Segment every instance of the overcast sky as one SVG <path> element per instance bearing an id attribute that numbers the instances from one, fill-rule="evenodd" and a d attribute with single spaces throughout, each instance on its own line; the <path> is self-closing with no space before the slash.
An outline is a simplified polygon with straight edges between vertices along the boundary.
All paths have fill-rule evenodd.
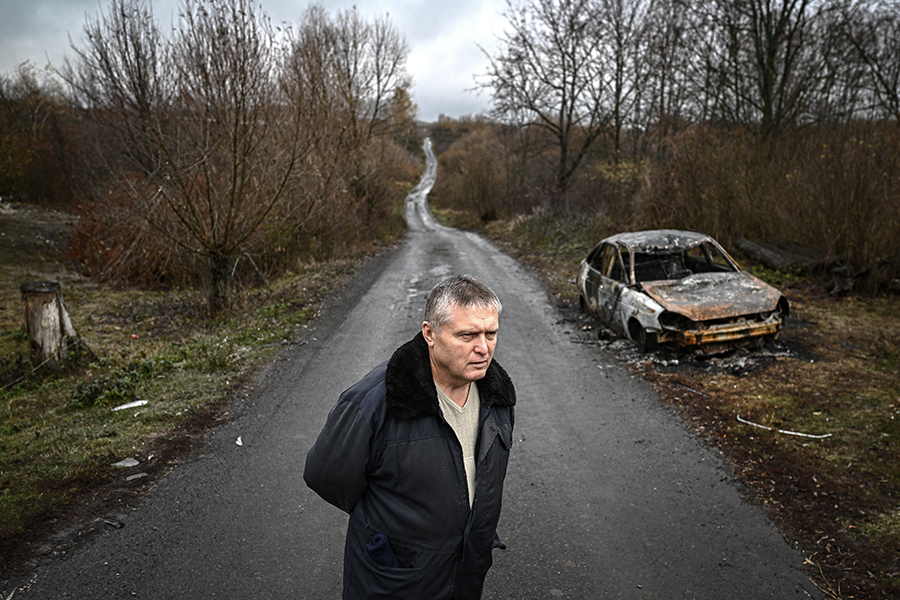
<path id="1" fill-rule="evenodd" d="M 364 19 L 371 22 L 375 16 L 388 14 L 392 23 L 408 40 L 411 49 L 407 66 L 414 79 L 413 96 L 419 110 L 419 119 L 435 121 L 440 113 L 454 117 L 484 113 L 490 109 L 489 96 L 471 91 L 475 84 L 473 76 L 486 72 L 487 62 L 478 46 L 495 53 L 496 37 L 502 34 L 506 21 L 501 14 L 506 6 L 504 0 L 457 0 L 453 2 L 437 2 L 433 0 L 326 0 L 320 2 L 332 15 L 356 5 Z M 68 37 L 81 47 L 86 14 L 98 15 L 101 5 L 105 11 L 110 0 L 0 0 L 0 73 L 11 74 L 20 63 L 30 61 L 38 67 L 62 65 L 64 55 L 72 55 Z M 261 0 L 263 8 L 275 23 L 286 22 L 297 24 L 309 3 L 304 0 Z M 152 0 L 154 13 L 164 28 L 172 23 L 180 0 Z"/>

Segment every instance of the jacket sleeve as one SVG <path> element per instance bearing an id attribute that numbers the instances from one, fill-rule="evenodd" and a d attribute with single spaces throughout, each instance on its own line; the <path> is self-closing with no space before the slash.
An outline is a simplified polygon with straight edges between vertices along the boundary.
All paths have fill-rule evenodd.
<path id="1" fill-rule="evenodd" d="M 367 486 L 366 474 L 373 431 L 371 426 L 364 417 L 357 403 L 344 400 L 337 403 L 329 413 L 325 425 L 312 448 L 308 451 L 303 477 L 308 486 L 326 501 L 346 512 L 351 513 Z"/>

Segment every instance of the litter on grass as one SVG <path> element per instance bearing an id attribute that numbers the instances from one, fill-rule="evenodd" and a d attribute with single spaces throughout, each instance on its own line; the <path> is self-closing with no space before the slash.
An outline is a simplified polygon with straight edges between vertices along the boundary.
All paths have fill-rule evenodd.
<path id="1" fill-rule="evenodd" d="M 141 406 L 145 405 L 149 402 L 146 400 L 139 400 L 131 402 L 113 408 L 112 411 L 117 411 L 124 410 Z"/>
<path id="2" fill-rule="evenodd" d="M 742 423 L 755 427 L 783 434 L 803 437 L 817 439 L 823 439 L 833 436 L 830 433 L 821 435 L 817 435 L 784 430 L 773 428 L 743 419 L 738 414 L 737 420 Z"/>

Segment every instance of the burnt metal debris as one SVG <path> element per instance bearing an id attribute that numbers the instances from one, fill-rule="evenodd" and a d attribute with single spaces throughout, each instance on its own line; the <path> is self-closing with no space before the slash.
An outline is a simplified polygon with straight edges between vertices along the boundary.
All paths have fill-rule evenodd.
<path id="1" fill-rule="evenodd" d="M 703 354 L 715 354 L 737 347 L 757 347 L 777 337 L 789 312 L 789 302 L 780 291 L 742 270 L 735 260 L 711 237 L 697 232 L 676 230 L 653 230 L 618 234 L 602 240 L 581 263 L 576 280 L 581 308 L 615 331 L 634 341 L 642 351 L 651 351 L 661 344 L 679 347 Z"/>

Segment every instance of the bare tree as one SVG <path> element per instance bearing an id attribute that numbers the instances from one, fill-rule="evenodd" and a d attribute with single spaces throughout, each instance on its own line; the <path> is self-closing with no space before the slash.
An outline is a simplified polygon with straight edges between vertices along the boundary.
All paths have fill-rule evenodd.
<path id="1" fill-rule="evenodd" d="M 160 161 L 158 145 L 152 142 L 154 130 L 162 127 L 162 123 L 153 123 L 163 117 L 173 95 L 173 78 L 166 55 L 167 48 L 149 4 L 138 0 L 113 0 L 107 12 L 95 17 L 88 16 L 85 26 L 86 47 L 80 48 L 71 42 L 75 57 L 75 65 L 67 59 L 62 73 L 66 82 L 71 86 L 76 103 L 88 108 L 96 124 L 107 131 L 118 143 L 116 150 L 123 153 L 125 161 L 141 171 L 153 171 Z"/>
<path id="2" fill-rule="evenodd" d="M 503 210 L 505 167 L 505 152 L 492 127 L 484 124 L 462 136 L 442 157 L 442 168 L 444 172 L 442 185 L 445 201 L 472 211 L 484 221 L 496 220 Z"/>
<path id="3" fill-rule="evenodd" d="M 110 168 L 150 225 L 177 244 L 207 259 L 210 276 L 209 308 L 214 315 L 228 305 L 231 261 L 260 234 L 267 217 L 286 197 L 286 190 L 298 163 L 300 124 L 297 114 L 280 94 L 276 79 L 280 47 L 267 17 L 248 0 L 185 0 L 172 39 L 164 39 L 148 6 L 139 0 L 113 0 L 109 11 L 86 24 L 87 48 L 76 48 L 77 66 L 67 66 L 66 77 L 98 122 L 116 133 L 126 164 L 115 165 L 116 157 L 107 155 Z"/>
<path id="4" fill-rule="evenodd" d="M 709 5 L 698 3 L 695 7 L 700 17 L 695 21 L 704 33 L 703 61 L 712 76 L 710 81 L 714 84 L 705 91 L 714 95 L 714 114 L 726 122 L 753 126 L 763 139 L 769 139 L 785 128 L 810 119 L 810 112 L 823 83 L 820 70 L 821 49 L 816 36 L 816 26 L 826 7 L 824 2 L 817 0 L 720 0 Z"/>
<path id="5" fill-rule="evenodd" d="M 625 129 L 634 130 L 637 123 L 642 95 L 649 77 L 648 62 L 649 57 L 646 47 L 646 38 L 649 33 L 650 6 L 647 0 L 598 0 L 596 18 L 602 41 L 601 49 L 604 55 L 601 63 L 609 66 L 603 73 L 605 81 L 604 87 L 609 90 L 608 112 L 610 120 L 614 155 L 613 160 L 617 163 L 623 150 L 622 134 Z"/>
<path id="6" fill-rule="evenodd" d="M 51 67 L 38 68 L 32 63 L 27 61 L 17 66 L 9 78 L 0 74 L 0 195 L 10 196 L 60 207 L 69 204 L 79 183 L 81 153 L 72 145 L 77 136 L 77 117 L 66 97 L 61 82 L 55 75 Z"/>
<path id="7" fill-rule="evenodd" d="M 690 101 L 691 82 L 695 79 L 695 49 L 694 29 L 691 25 L 690 12 L 684 2 L 665 0 L 653 0 L 648 7 L 646 34 L 644 44 L 646 78 L 640 94 L 637 119 L 644 132 L 644 143 L 656 145 L 660 154 L 663 148 L 662 142 L 668 137 L 676 133 L 681 126 L 692 117 Z"/>
<path id="8" fill-rule="evenodd" d="M 894 1 L 884 2 L 847 2 L 842 11 L 842 21 L 849 41 L 856 57 L 866 66 L 866 76 L 861 79 L 868 92 L 872 108 L 880 115 L 900 122 L 900 2 Z"/>
<path id="9" fill-rule="evenodd" d="M 18 66 L 13 77 L 0 75 L 0 196 L 23 198 L 29 196 L 29 170 L 41 148 L 46 124 L 61 103 L 58 96 L 40 81 L 40 74 L 31 63 L 27 62 Z"/>
<path id="10" fill-rule="evenodd" d="M 547 130 L 555 139 L 558 156 L 555 171 L 556 188 L 559 193 L 565 192 L 589 149 L 609 124 L 610 116 L 605 102 L 607 92 L 601 41 L 589 0 L 527 0 L 522 6 L 515 6 L 508 0 L 505 16 L 510 26 L 500 41 L 502 48 L 496 56 L 487 55 L 490 61 L 489 69 L 480 85 L 492 92 L 495 115 L 502 119 L 523 116 L 530 122 Z"/>
<path id="11" fill-rule="evenodd" d="M 291 36 L 286 60 L 282 74 L 282 83 L 291 104 L 303 122 L 304 140 L 309 149 L 305 157 L 305 168 L 294 189 L 293 195 L 301 205 L 301 210 L 295 212 L 292 219 L 295 224 L 294 242 L 298 243 L 326 232 L 346 221 L 349 203 L 345 197 L 347 174 L 350 169 L 349 159 L 341 141 L 347 127 L 343 117 L 342 81 L 335 67 L 335 32 L 333 20 L 321 5 L 311 5 L 304 14 L 297 32 Z"/>
<path id="12" fill-rule="evenodd" d="M 394 141 L 400 146 L 410 151 L 418 151 L 421 145 L 421 135 L 418 131 L 417 120 L 418 106 L 413 102 L 409 89 L 397 87 L 385 111 L 384 121 Z"/>
<path id="13" fill-rule="evenodd" d="M 410 128 L 415 118 L 415 105 L 409 100 L 411 81 L 405 69 L 409 50 L 406 42 L 385 17 L 367 23 L 355 8 L 331 17 L 320 4 L 313 4 L 304 13 L 300 27 L 290 41 L 291 48 L 285 71 L 285 80 L 290 96 L 308 127 L 316 129 L 307 135 L 312 147 L 302 185 L 297 188 L 297 195 L 316 194 L 307 203 L 307 209 L 316 218 L 307 218 L 297 225 L 306 237 L 344 225 L 345 232 L 356 231 L 349 224 L 352 217 L 360 217 L 368 225 L 383 212 L 389 199 L 392 162 L 396 156 L 395 138 L 417 134 Z M 353 236 L 344 232 L 341 237 L 347 239 Z"/>
<path id="14" fill-rule="evenodd" d="M 386 17 L 376 18 L 371 24 L 363 20 L 357 8 L 339 13 L 334 24 L 335 56 L 337 73 L 340 79 L 341 98 L 346 108 L 352 142 L 358 146 L 364 146 L 376 135 L 384 134 L 387 123 L 383 117 L 396 89 L 408 90 L 412 82 L 404 67 L 410 50 L 405 39 L 392 25 Z"/>
<path id="15" fill-rule="evenodd" d="M 372 161 L 373 143 L 383 144 L 392 133 L 390 128 L 389 107 L 397 89 L 407 93 L 411 86 L 411 79 L 405 69 L 410 47 L 405 39 L 392 25 L 387 17 L 380 17 L 369 23 L 362 18 L 357 7 L 338 13 L 333 23 L 334 59 L 333 63 L 342 114 L 345 121 L 343 141 L 353 166 L 350 188 L 356 200 L 362 203 L 370 216 L 382 199 L 379 162 Z"/>

